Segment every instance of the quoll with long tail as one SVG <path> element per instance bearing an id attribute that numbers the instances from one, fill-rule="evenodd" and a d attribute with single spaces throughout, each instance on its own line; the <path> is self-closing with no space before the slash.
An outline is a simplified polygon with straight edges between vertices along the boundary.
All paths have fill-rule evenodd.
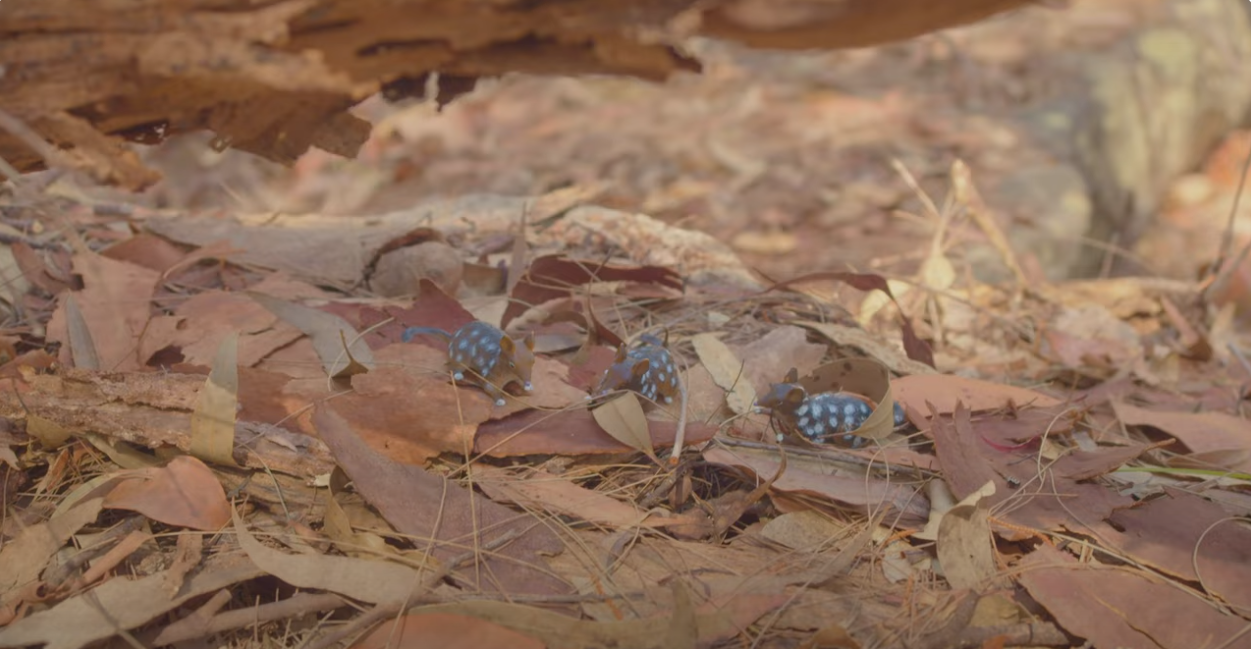
<path id="1" fill-rule="evenodd" d="M 512 383 L 517 383 L 527 392 L 532 391 L 531 376 L 535 360 L 533 334 L 528 334 L 520 344 L 499 328 L 482 321 L 473 321 L 462 326 L 454 333 L 431 327 L 409 327 L 403 332 L 402 341 L 409 342 L 418 335 L 430 335 L 446 341 L 448 345 L 448 369 L 452 371 L 454 380 L 458 382 L 462 381 L 476 385 L 495 400 L 495 406 L 505 406 L 505 388 Z"/>

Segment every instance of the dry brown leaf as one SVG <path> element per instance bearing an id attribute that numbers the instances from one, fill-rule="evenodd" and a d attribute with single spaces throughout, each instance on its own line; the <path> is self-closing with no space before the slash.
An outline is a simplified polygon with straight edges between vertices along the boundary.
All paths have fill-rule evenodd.
<path id="1" fill-rule="evenodd" d="M 957 403 L 962 403 L 973 412 L 1003 408 L 1011 403 L 1017 406 L 1050 407 L 1060 403 L 1057 399 L 1032 390 L 952 375 L 913 375 L 895 379 L 892 386 L 895 398 L 909 410 L 925 414 L 931 412 L 926 403 L 931 403 L 940 415 L 954 412 Z"/>
<path id="2" fill-rule="evenodd" d="M 493 406 L 492 400 L 477 388 L 453 386 L 440 371 L 441 353 L 421 345 L 395 344 L 379 349 L 376 354 L 381 366 L 374 371 L 352 377 L 353 391 L 326 401 L 326 406 L 343 418 L 364 441 L 398 462 L 421 464 L 442 453 L 465 454 L 473 450 L 476 427 L 490 418 Z"/>
<path id="3" fill-rule="evenodd" d="M 60 551 L 67 541 L 83 527 L 95 521 L 103 507 L 103 498 L 95 498 L 78 502 L 75 506 L 45 522 L 29 526 L 0 550 L 0 612 L 11 609 L 27 586 L 35 581 L 53 556 Z"/>
<path id="4" fill-rule="evenodd" d="M 1223 614 L 1202 599 L 1177 587 L 1163 583 L 1155 576 L 1129 569 L 1125 566 L 1105 567 L 1092 563 L 1081 563 L 1063 551 L 1041 544 L 1019 564 L 1021 583 L 1033 598 L 1045 607 L 1064 629 L 1100 648 L 1131 647 L 1148 647 L 1164 649 L 1191 649 L 1195 647 L 1245 647 L 1246 620 L 1233 615 Z"/>
<path id="5" fill-rule="evenodd" d="M 189 456 L 178 456 L 163 467 L 123 472 L 116 477 L 116 482 L 105 497 L 105 508 L 136 511 L 154 520 L 171 525 L 206 531 L 217 531 L 229 521 L 231 509 L 223 488 L 211 470 L 199 460 Z"/>
<path id="6" fill-rule="evenodd" d="M 158 273 L 132 264 L 111 260 L 88 251 L 74 256 L 74 271 L 83 277 L 84 289 L 73 293 L 79 310 L 89 330 L 100 368 L 109 371 L 130 371 L 144 369 L 136 353 L 140 338 L 151 316 L 150 300 L 159 279 Z M 47 325 L 48 340 L 62 344 L 60 360 L 71 367 L 69 325 L 65 302 L 62 298 Z M 63 299 L 72 293 L 62 293 Z"/>
<path id="7" fill-rule="evenodd" d="M 236 360 L 238 337 L 233 333 L 223 338 L 211 371 L 197 398 L 195 408 L 190 417 L 190 454 L 207 462 L 233 467 L 237 467 L 233 454 L 238 403 L 237 398 L 239 384 Z"/>
<path id="8" fill-rule="evenodd" d="M 248 295 L 280 318 L 304 332 L 311 340 L 322 363 L 327 376 L 334 378 L 346 377 L 366 372 L 375 368 L 372 352 L 354 329 L 339 316 L 253 291 L 247 291 Z"/>
<path id="9" fill-rule="evenodd" d="M 1227 514 L 1222 507 L 1203 497 L 1178 489 L 1165 487 L 1164 496 L 1113 513 L 1099 533 L 1099 538 L 1113 548 L 1149 566 L 1188 582 L 1201 583 L 1205 590 L 1240 610 L 1251 610 L 1251 531 Z"/>
<path id="10" fill-rule="evenodd" d="M 1005 448 L 992 444 L 982 430 L 995 422 L 972 421 L 969 410 L 959 406 L 952 418 L 934 417 L 929 420 L 936 454 L 945 480 L 955 496 L 962 499 L 981 488 L 990 480 L 995 483 L 995 493 L 987 499 L 990 507 L 1004 510 L 996 517 L 1009 522 L 1011 526 L 996 526 L 996 533 L 1005 539 L 1016 540 L 1033 536 L 1036 530 L 1068 529 L 1075 532 L 1088 533 L 1083 522 L 1103 521 L 1114 510 L 1132 504 L 1132 499 L 1100 484 L 1072 480 L 1049 468 L 1038 459 L 1038 450 L 1032 446 Z"/>
<path id="11" fill-rule="evenodd" d="M 850 635 L 848 631 L 841 625 L 835 624 L 818 630 L 810 638 L 799 645 L 799 649 L 862 649 L 862 645 Z"/>
<path id="12" fill-rule="evenodd" d="M 1218 459 L 1210 454 L 1235 452 L 1224 458 L 1227 463 L 1220 466 L 1239 471 L 1251 471 L 1251 457 L 1246 452 L 1251 449 L 1251 422 L 1242 418 L 1219 412 L 1187 412 L 1151 410 L 1115 400 L 1113 407 L 1118 419 L 1127 426 L 1151 426 L 1179 439 L 1194 453 L 1203 453 L 1211 459 Z"/>
<path id="13" fill-rule="evenodd" d="M 474 617 L 445 613 L 431 613 L 418 615 L 409 615 L 382 623 L 364 638 L 352 645 L 352 649 L 542 649 L 547 645 L 540 640 L 496 624 Z"/>
<path id="14" fill-rule="evenodd" d="M 541 454 L 578 455 L 620 454 L 630 452 L 633 448 L 613 438 L 597 424 L 592 413 L 584 408 L 559 412 L 527 411 L 503 419 L 486 422 L 480 426 L 474 441 L 474 452 L 496 457 L 512 457 Z M 652 449 L 674 446 L 677 427 L 676 422 L 656 419 L 647 421 Z M 713 425 L 687 421 L 685 445 L 701 443 L 711 439 L 718 429 Z"/>
<path id="15" fill-rule="evenodd" d="M 810 510 L 785 513 L 768 521 L 761 530 L 761 535 L 769 540 L 795 550 L 814 552 L 823 550 L 847 533 L 847 526 L 837 523 L 829 516 L 817 511 Z"/>
<path id="16" fill-rule="evenodd" d="M 402 563 L 317 554 L 290 554 L 262 545 L 235 513 L 234 526 L 240 546 L 257 567 L 289 584 L 298 588 L 326 590 L 357 600 L 377 604 L 400 605 L 422 592 L 423 581 L 419 572 Z"/>
<path id="17" fill-rule="evenodd" d="M 709 372 L 718 386 L 727 392 L 726 401 L 732 411 L 739 415 L 751 412 L 756 398 L 756 391 L 744 371 L 744 364 L 728 346 L 711 333 L 703 333 L 693 336 L 691 341 L 702 364 Z"/>
<path id="18" fill-rule="evenodd" d="M 631 504 L 579 486 L 571 480 L 538 470 L 523 477 L 505 469 L 480 464 L 473 471 L 474 483 L 496 502 L 509 502 L 519 505 L 527 511 L 540 509 L 610 528 L 657 527 L 678 522 L 676 518 L 653 516 Z"/>
<path id="19" fill-rule="evenodd" d="M 36 439 L 47 449 L 56 449 L 73 437 L 73 432 L 55 422 L 35 414 L 30 414 L 26 417 L 27 425 L 27 434 Z"/>
<path id="20" fill-rule="evenodd" d="M 772 486 L 773 490 L 781 492 L 798 492 L 827 498 L 854 507 L 863 512 L 889 511 L 888 516 L 900 515 L 902 525 L 924 522 L 928 514 L 928 501 L 916 488 L 871 478 L 832 475 L 827 463 L 809 461 L 799 456 L 788 459 L 791 465 Z M 715 464 L 748 468 L 762 480 L 776 474 L 780 463 L 775 454 L 758 453 L 747 449 L 737 449 L 733 452 L 723 448 L 709 448 L 702 453 L 705 461 Z"/>
<path id="21" fill-rule="evenodd" d="M 588 647 L 615 647 L 619 649 L 669 649 L 677 634 L 659 632 L 662 627 L 671 629 L 675 619 L 670 612 L 666 617 L 607 622 L 585 621 L 544 609 L 502 602 L 471 601 L 451 604 L 442 604 L 414 609 L 412 614 L 446 613 L 470 616 L 497 624 L 539 639 L 554 649 L 584 649 Z M 711 601 L 694 607 L 694 627 L 697 631 L 696 641 L 702 646 L 709 646 L 732 637 L 746 629 L 764 614 L 787 601 L 787 595 L 743 595 Z"/>
<path id="22" fill-rule="evenodd" d="M 100 369 L 100 363 L 90 330 L 79 308 L 73 293 L 68 293 L 64 299 L 64 308 L 70 351 L 74 366 L 84 369 L 95 370 Z"/>
<path id="23" fill-rule="evenodd" d="M 868 397 L 876 404 L 873 411 L 860 427 L 851 432 L 860 437 L 880 440 L 890 435 L 894 428 L 893 391 L 889 373 L 885 366 L 872 358 L 848 358 L 830 362 L 817 368 L 810 374 L 802 377 L 800 381 L 809 394 L 833 391 L 850 393 Z"/>
<path id="24" fill-rule="evenodd" d="M 989 509 L 984 499 L 994 494 L 994 482 L 988 483 L 943 514 L 939 524 L 936 545 L 938 559 L 945 577 L 952 588 L 980 591 L 987 587 L 997 572 L 996 554 L 989 519 Z"/>
<path id="25" fill-rule="evenodd" d="M 516 593 L 568 593 L 568 585 L 553 577 L 543 567 L 539 554 L 557 554 L 564 547 L 553 532 L 527 515 L 519 514 L 416 466 L 399 464 L 379 454 L 366 445 L 343 418 L 327 407 L 318 406 L 311 417 L 318 435 L 330 448 L 338 464 L 352 480 L 357 490 L 399 533 L 430 540 L 430 553 L 441 561 L 461 556 L 467 547 L 478 547 L 507 534 L 515 534 L 518 538 L 491 553 L 484 553 L 466 568 L 457 572 L 460 577 L 486 591 Z"/>
<path id="26" fill-rule="evenodd" d="M 795 368 L 800 376 L 806 375 L 818 366 L 826 351 L 826 345 L 811 343 L 807 340 L 808 333 L 801 327 L 786 325 L 772 329 L 762 337 L 746 345 L 734 349 L 745 365 L 744 374 L 758 392 L 766 391 L 769 385 L 780 380 L 791 368 Z"/>
<path id="27" fill-rule="evenodd" d="M 45 649 L 78 649 L 111 637 L 120 631 L 133 629 L 204 596 L 265 574 L 249 561 L 237 556 L 227 556 L 215 561 L 188 579 L 177 596 L 170 597 L 164 588 L 167 578 L 163 571 L 139 578 L 119 576 L 90 590 L 35 613 L 0 630 L 0 646 L 23 646 L 45 643 Z"/>
<path id="28" fill-rule="evenodd" d="M 140 344 L 139 356 L 147 362 L 155 355 L 168 349 L 176 349 L 185 363 L 210 367 L 223 338 L 230 333 L 238 336 L 238 363 L 242 368 L 255 366 L 276 350 L 291 344 L 302 336 L 301 332 L 243 293 L 208 290 L 192 296 L 176 306 L 172 315 L 158 315 L 151 320 Z M 325 293 L 312 286 L 295 281 L 280 273 L 273 273 L 252 287 L 254 291 L 285 299 L 325 298 Z"/>
<path id="29" fill-rule="evenodd" d="M 649 429 L 649 423 L 644 413 L 640 402 L 634 393 L 626 392 L 605 402 L 591 411 L 595 421 L 603 431 L 618 441 L 645 454 L 654 461 L 659 462 L 654 450 Z"/>
<path id="30" fill-rule="evenodd" d="M 129 263 L 164 274 L 178 264 L 189 255 L 185 250 L 165 239 L 146 232 L 141 232 L 125 240 L 109 246 L 99 253 L 106 258 Z"/>
<path id="31" fill-rule="evenodd" d="M 340 467 L 336 467 L 330 477 L 330 497 L 326 499 L 326 511 L 324 516 L 322 532 L 346 555 L 360 558 L 395 557 L 411 566 L 424 567 L 432 572 L 441 568 L 439 562 L 420 550 L 402 550 L 391 544 L 381 535 L 367 530 L 391 531 L 390 525 L 373 511 L 368 509 L 358 494 L 350 493 L 345 490 L 349 480 Z M 365 521 L 364 525 L 359 524 L 361 520 Z"/>

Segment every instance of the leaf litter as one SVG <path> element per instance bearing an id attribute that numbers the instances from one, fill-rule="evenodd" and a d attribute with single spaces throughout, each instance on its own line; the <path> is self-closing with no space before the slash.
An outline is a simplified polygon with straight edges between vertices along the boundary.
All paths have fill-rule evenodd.
<path id="1" fill-rule="evenodd" d="M 958 251 L 935 244 L 911 276 L 825 270 L 783 280 L 643 260 L 683 259 L 695 240 L 723 260 L 714 243 L 638 215 L 577 208 L 562 194 L 537 215 L 521 200 L 504 209 L 411 211 L 389 215 L 375 231 L 349 219 L 318 221 L 307 242 L 289 219 L 114 216 L 114 236 L 63 244 L 47 256 L 13 244 L 14 265 L 24 274 L 26 318 L 2 367 L 3 471 L 33 486 L 4 490 L 8 514 L 0 524 L 0 646 L 82 647 L 124 634 L 151 645 L 197 641 L 247 642 L 255 624 L 274 641 L 312 646 L 517 646 L 581 647 L 764 646 L 1249 646 L 1251 437 L 1243 404 L 1250 373 L 1210 342 L 1218 325 L 1199 290 L 1116 280 L 995 287 L 970 280 Z M 452 377 L 446 345 L 402 338 L 407 327 L 457 328 L 477 319 L 538 343 L 530 389 L 497 408 L 482 390 Z M 784 440 L 753 403 L 793 368 L 808 393 L 839 392 L 862 400 L 872 413 L 848 433 L 859 442 Z M 619 347 L 646 334 L 662 337 L 680 370 L 681 400 L 653 404 L 631 393 L 604 403 L 587 398 Z M 972 218 L 980 209 L 967 167 L 956 165 L 954 183 Z M 441 257 L 380 279 L 387 254 Z M 66 222 L 90 234 L 106 216 L 87 223 L 70 211 Z M 448 249 L 459 255 L 464 275 L 447 274 Z M 896 428 L 890 413 L 898 402 L 908 422 Z M 463 227 L 469 215 L 484 220 L 478 232 Z M 682 241 L 667 251 L 660 232 Z"/>

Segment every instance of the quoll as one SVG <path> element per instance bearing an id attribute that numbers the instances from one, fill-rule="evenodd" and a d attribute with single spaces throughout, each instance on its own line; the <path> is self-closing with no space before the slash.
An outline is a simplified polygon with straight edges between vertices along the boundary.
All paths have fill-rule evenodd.
<path id="1" fill-rule="evenodd" d="M 662 341 L 651 335 L 641 335 L 636 346 L 621 345 L 618 349 L 613 363 L 602 376 L 592 396 L 599 397 L 613 391 L 622 390 L 632 391 L 651 401 L 671 404 L 680 391 L 678 373 L 671 354 Z"/>
<path id="2" fill-rule="evenodd" d="M 781 429 L 776 438 L 780 443 L 787 433 L 798 433 L 811 442 L 822 443 L 841 437 L 843 441 L 857 448 L 864 443 L 864 438 L 850 433 L 863 426 L 873 411 L 872 405 L 860 396 L 838 392 L 823 392 L 810 395 L 798 381 L 797 371 L 792 368 L 782 383 L 772 384 L 768 392 L 758 398 L 755 404 L 757 411 L 770 413 Z M 907 424 L 906 414 L 899 404 L 895 402 L 893 410 L 893 421 L 895 428 Z"/>
<path id="3" fill-rule="evenodd" d="M 409 342 L 418 335 L 431 335 L 446 341 L 448 345 L 448 369 L 452 371 L 454 380 L 458 382 L 462 381 L 476 385 L 495 400 L 495 406 L 505 406 L 505 388 L 512 383 L 517 383 L 527 392 L 532 391 L 531 376 L 535 360 L 533 334 L 528 334 L 520 344 L 499 328 L 482 321 L 473 321 L 462 326 L 453 334 L 441 329 L 430 327 L 409 327 L 403 332 L 402 341 Z"/>

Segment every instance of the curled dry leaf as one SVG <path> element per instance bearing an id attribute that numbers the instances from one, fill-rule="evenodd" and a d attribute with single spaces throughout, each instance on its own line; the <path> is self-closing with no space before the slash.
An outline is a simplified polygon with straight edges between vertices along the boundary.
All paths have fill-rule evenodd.
<path id="1" fill-rule="evenodd" d="M 653 448 L 648 421 L 637 396 L 630 391 L 609 400 L 591 411 L 595 421 L 603 431 L 618 441 L 645 454 L 654 461 L 659 461 Z"/>
<path id="2" fill-rule="evenodd" d="M 853 431 L 855 435 L 871 439 L 882 439 L 890 435 L 894 427 L 894 402 L 889 371 L 880 363 L 870 358 L 849 358 L 831 362 L 821 366 L 800 380 L 809 394 L 831 391 L 842 391 L 867 397 L 874 402 L 875 407 L 872 413 L 859 428 Z"/>
<path id="3" fill-rule="evenodd" d="M 756 398 L 755 389 L 744 372 L 744 364 L 728 346 L 711 333 L 702 333 L 693 337 L 691 341 L 701 362 L 711 375 L 718 386 L 727 391 L 726 402 L 734 413 L 741 415 L 751 412 Z"/>

